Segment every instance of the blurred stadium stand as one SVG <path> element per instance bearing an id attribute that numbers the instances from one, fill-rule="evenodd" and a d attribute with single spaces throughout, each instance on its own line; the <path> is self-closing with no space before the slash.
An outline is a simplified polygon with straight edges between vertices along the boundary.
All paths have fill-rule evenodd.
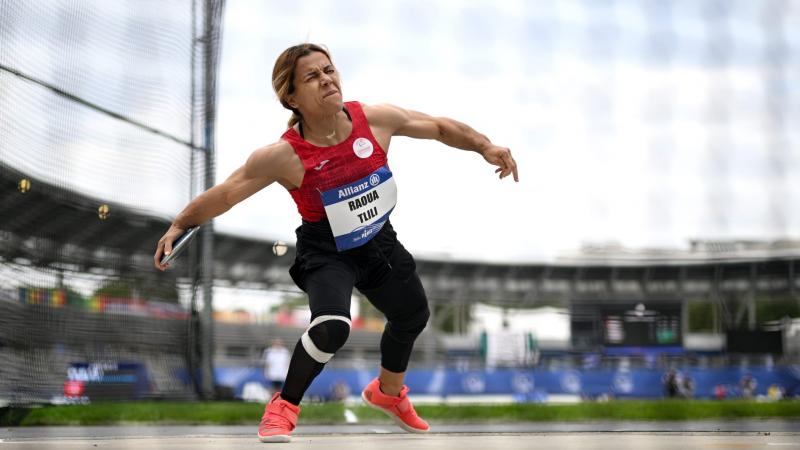
<path id="1" fill-rule="evenodd" d="M 706 251 L 703 243 L 694 243 L 692 251 L 684 253 L 638 254 L 616 253 L 594 249 L 548 264 L 505 265 L 418 259 L 418 270 L 433 304 L 441 305 L 431 327 L 420 342 L 415 357 L 427 363 L 444 361 L 449 348 L 477 352 L 479 345 L 474 337 L 430 336 L 451 315 L 476 302 L 519 308 L 552 305 L 567 307 L 573 302 L 604 302 L 699 298 L 717 304 L 719 331 L 729 328 L 755 328 L 758 321 L 752 304 L 762 295 L 788 295 L 798 300 L 798 248 L 796 243 L 737 244 L 722 251 Z M 86 273 L 116 271 L 113 276 L 137 278 L 142 283 L 180 282 L 181 271 L 158 272 L 152 268 L 153 245 L 169 225 L 167 220 L 142 214 L 119 205 L 112 205 L 113 214 L 106 221 L 86 220 L 79 205 L 96 206 L 97 200 L 51 186 L 22 195 L 13 188 L 23 175 L 8 167 L 0 167 L 4 189 L 0 198 L 0 208 L 17 219 L 11 223 L 4 222 L 0 231 L 0 253 L 4 261 L 20 265 Z M 282 257 L 275 256 L 271 249 L 273 242 L 220 233 L 215 233 L 214 283 L 219 286 L 296 291 L 287 273 L 294 251 Z M 215 329 L 216 362 L 221 363 L 256 362 L 269 337 L 278 336 L 289 342 L 295 342 L 303 330 L 276 326 L 220 324 Z M 376 332 L 356 330 L 337 359 L 361 356 L 372 357 L 376 355 L 380 335 Z M 566 351 L 562 343 L 552 343 L 553 351 Z M 69 260 L 57 259 L 68 248 Z M 40 187 L 47 183 L 33 178 L 32 184 Z"/>
<path id="2" fill-rule="evenodd" d="M 635 253 L 605 252 L 595 249 L 548 264 L 505 265 L 463 261 L 418 260 L 418 268 L 430 298 L 460 302 L 482 302 L 522 306 L 550 304 L 566 305 L 573 298 L 593 298 L 628 297 L 640 299 L 672 297 L 677 298 L 693 295 L 724 299 L 725 293 L 787 293 L 797 299 L 799 287 L 798 264 L 800 257 L 800 242 L 780 241 L 768 243 L 725 243 L 723 251 L 707 250 L 706 246 L 719 247 L 721 243 L 694 242 L 690 252 Z M 152 266 L 153 247 L 170 223 L 167 219 L 145 215 L 121 205 L 112 205 L 109 219 L 102 221 L 87 219 L 84 211 L 95 209 L 100 201 L 32 178 L 32 184 L 38 188 L 22 196 L 15 187 L 24 174 L 0 163 L 0 181 L 5 187 L 0 194 L 0 205 L 5 215 L 15 220 L 2 222 L 2 257 L 7 261 L 19 260 L 35 266 L 46 267 L 57 262 L 65 247 L 69 249 L 70 271 L 86 272 L 114 267 L 119 273 L 155 278 L 175 278 L 176 272 L 156 272 Z M 216 232 L 214 271 L 215 283 L 268 290 L 275 287 L 292 288 L 293 284 L 287 272 L 294 253 L 279 257 L 272 253 L 273 242 Z"/>
<path id="3" fill-rule="evenodd" d="M 211 368 L 197 360 L 212 357 L 219 368 L 259 368 L 263 348 L 273 336 L 293 344 L 304 328 L 216 322 L 212 331 L 199 315 L 212 316 L 198 304 L 210 301 L 209 286 L 298 292 L 287 274 L 294 252 L 279 258 L 272 253 L 272 242 L 213 232 L 213 245 L 200 246 L 199 238 L 178 266 L 164 273 L 152 269 L 154 244 L 169 225 L 169 214 L 213 181 L 215 80 L 223 0 L 105 2 L 52 0 L 46 2 L 0 1 L 0 272 L 0 402 L 80 401 L 84 392 L 95 398 L 196 398 L 208 394 L 208 376 L 199 388 L 196 373 Z M 446 386 L 484 386 L 477 372 L 486 368 L 486 337 L 466 333 L 470 308 L 478 303 L 513 309 L 555 306 L 565 309 L 588 305 L 681 304 L 681 351 L 607 351 L 595 322 L 591 341 L 536 341 L 536 356 L 515 367 L 558 372 L 557 379 L 538 378 L 537 384 L 579 393 L 577 370 L 604 372 L 623 393 L 638 393 L 621 373 L 638 368 L 652 370 L 641 383 L 657 393 L 661 369 L 677 366 L 724 369 L 757 366 L 769 373 L 774 365 L 797 364 L 800 351 L 800 323 L 780 315 L 800 310 L 799 241 L 695 241 L 687 251 L 630 251 L 612 246 L 592 246 L 548 264 L 498 264 L 418 258 L 418 269 L 433 306 L 432 322 L 416 345 L 413 367 L 454 366 L 471 377 L 453 384 L 437 370 L 415 376 Z M 700 59 L 700 71 L 723 76 L 691 78 L 719 85 L 707 98 L 690 104 L 690 114 L 669 103 L 680 87 L 643 93 L 640 106 L 645 112 L 613 119 L 644 121 L 659 133 L 648 151 L 697 150 L 685 142 L 665 138 L 689 127 L 707 127 L 709 154 L 709 172 L 727 180 L 729 143 L 762 127 L 764 142 L 744 142 L 745 150 L 763 147 L 771 155 L 770 176 L 775 179 L 767 203 L 777 229 L 788 233 L 792 223 L 784 211 L 790 184 L 792 96 L 787 93 L 796 54 L 790 22 L 796 15 L 796 2 L 725 4 L 721 2 L 656 2 L 640 8 L 636 3 L 618 2 L 617 9 L 587 5 L 577 30 L 588 38 L 577 56 L 586 61 L 621 50 L 633 68 L 655 62 Z M 336 370 L 359 368 L 364 360 L 376 361 L 380 333 L 356 328 L 323 375 L 335 381 Z M 552 45 L 571 20 L 561 14 L 575 8 L 547 8 L 521 39 Z M 587 140 L 595 139 L 597 117 L 610 117 L 616 91 L 586 85 L 582 121 L 590 125 Z M 748 333 L 783 333 L 781 351 L 733 354 L 724 350 L 728 330 L 747 343 Z M 757 90 L 723 77 L 741 58 L 759 62 Z M 706 202 L 718 222 L 725 221 L 718 200 L 725 197 L 727 183 L 711 184 Z M 748 33 L 731 33 L 729 21 L 758 16 Z M 752 116 L 734 114 L 741 107 L 765 122 L 740 123 Z M 511 375 L 517 385 L 533 384 L 524 376 Z M 596 39 L 599 33 L 634 45 Z M 570 51 L 567 45 L 551 47 L 554 55 Z M 691 322 L 704 313 L 706 321 L 694 329 Z M 797 386 L 800 372 L 783 375 Z M 97 220 L 100 205 L 107 206 L 108 216 Z M 660 221 L 658 202 L 654 202 L 654 224 Z M 474 32 L 454 37 L 476 39 Z M 364 42 L 354 41 L 360 55 Z M 598 309 L 588 320 L 600 320 Z M 82 283 L 80 294 L 71 283 Z"/>

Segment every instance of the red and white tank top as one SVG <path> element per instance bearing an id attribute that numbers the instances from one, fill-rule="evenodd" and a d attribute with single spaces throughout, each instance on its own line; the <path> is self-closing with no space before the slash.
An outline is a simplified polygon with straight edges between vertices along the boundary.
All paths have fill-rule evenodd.
<path id="1" fill-rule="evenodd" d="M 289 191 L 303 219 L 312 223 L 328 217 L 339 251 L 362 245 L 374 237 L 388 218 L 396 202 L 396 188 L 388 163 L 386 154 L 372 134 L 361 105 L 357 102 L 346 102 L 344 106 L 352 121 L 352 132 L 342 143 L 328 147 L 319 147 L 305 141 L 294 128 L 289 128 L 282 136 L 293 148 L 303 164 L 305 173 L 300 187 Z"/>

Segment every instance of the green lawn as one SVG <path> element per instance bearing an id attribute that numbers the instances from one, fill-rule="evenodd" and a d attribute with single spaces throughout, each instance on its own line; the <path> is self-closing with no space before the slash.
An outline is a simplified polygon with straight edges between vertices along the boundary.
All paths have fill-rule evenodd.
<path id="1" fill-rule="evenodd" d="M 683 401 L 679 400 L 627 401 L 623 400 L 604 403 L 587 403 L 563 405 L 525 404 L 495 405 L 421 405 L 416 408 L 420 415 L 434 423 L 501 421 L 506 422 L 532 421 L 643 420 L 678 420 L 756 418 L 800 418 L 800 401 L 796 400 L 771 403 L 762 403 L 739 400 L 717 401 Z M 0 426 L 67 425 L 102 425 L 128 423 L 147 424 L 215 424 L 224 425 L 257 423 L 263 411 L 263 405 L 242 402 L 141 402 L 95 403 L 89 405 L 49 406 L 30 408 L 0 408 Z M 301 422 L 307 424 L 344 424 L 344 405 L 335 403 L 302 405 Z M 381 412 L 360 405 L 348 408 L 358 417 L 360 423 L 385 423 L 390 421 Z"/>

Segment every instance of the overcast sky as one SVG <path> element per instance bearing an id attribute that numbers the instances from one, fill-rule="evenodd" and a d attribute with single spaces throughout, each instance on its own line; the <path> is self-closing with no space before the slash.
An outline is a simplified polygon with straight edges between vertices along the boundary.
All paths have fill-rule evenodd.
<path id="1" fill-rule="evenodd" d="M 477 154 L 449 148 L 437 142 L 394 138 L 389 160 L 398 184 L 399 204 L 391 218 L 402 242 L 417 256 L 503 262 L 550 261 L 587 243 L 617 243 L 633 248 L 656 247 L 686 248 L 689 239 L 800 239 L 800 0 L 615 0 L 503 1 L 411 0 L 393 1 L 345 0 L 330 1 L 226 0 L 220 73 L 217 145 L 217 182 L 221 182 L 257 148 L 278 140 L 288 117 L 271 90 L 270 77 L 275 58 L 287 47 L 305 41 L 327 44 L 342 75 L 344 99 L 373 103 L 386 102 L 467 123 L 499 145 L 510 146 L 520 168 L 520 183 L 498 179 Z M 154 0 L 120 4 L 103 0 L 36 2 L 6 2 L 0 34 L 0 61 L 104 107 L 186 139 L 189 131 L 190 18 L 186 4 Z M 184 147 L 63 98 L 8 73 L 0 72 L 0 98 L 10 106 L 0 122 L 0 160 L 33 177 L 78 190 L 100 201 L 136 207 L 147 213 L 173 218 L 188 201 L 188 153 Z M 292 242 L 300 218 L 288 193 L 275 184 L 217 219 L 217 229 Z M 215 292 L 217 307 L 270 307 L 263 292 Z M 143 23 L 158 33 L 141 32 Z"/>
<path id="2" fill-rule="evenodd" d="M 501 145 L 510 147 L 520 168 L 520 182 L 498 181 L 480 156 L 433 142 L 399 138 L 392 141 L 390 165 L 398 181 L 399 203 L 391 218 L 405 246 L 420 255 L 500 261 L 546 261 L 586 243 L 616 242 L 631 247 L 686 247 L 690 238 L 724 239 L 800 237 L 798 127 L 800 95 L 800 2 L 785 2 L 788 8 L 770 16 L 769 2 L 647 2 L 619 1 L 501 2 L 399 1 L 393 2 L 228 0 L 225 15 L 218 124 L 218 182 L 242 163 L 253 149 L 276 140 L 283 131 L 288 114 L 277 101 L 269 81 L 274 60 L 285 47 L 304 41 L 327 44 L 342 75 L 344 99 L 373 103 L 385 102 L 463 121 Z M 218 219 L 219 228 L 292 241 L 299 217 L 288 193 L 275 184 Z"/>
<path id="3" fill-rule="evenodd" d="M 399 187 L 399 203 L 391 218 L 403 243 L 418 256 L 499 261 L 550 261 L 585 244 L 617 243 L 633 248 L 657 247 L 686 248 L 690 239 L 800 239 L 800 17 L 800 0 L 636 1 L 631 0 L 491 1 L 410 0 L 377 2 L 366 0 L 313 1 L 227 0 L 218 88 L 217 181 L 222 181 L 257 148 L 276 141 L 285 129 L 288 113 L 279 105 L 269 81 L 275 59 L 284 48 L 305 41 L 327 44 L 343 78 L 343 98 L 371 104 L 385 102 L 465 122 L 499 145 L 510 147 L 520 167 L 520 183 L 498 179 L 479 155 L 428 141 L 394 138 L 389 160 Z M 184 5 L 167 12 L 139 1 L 129 10 L 98 10 L 106 1 L 75 10 L 72 2 L 50 0 L 46 9 L 27 2 L 12 3 L 0 34 L 9 45 L 0 60 L 98 104 L 185 138 L 188 128 L 190 42 L 185 39 L 191 22 Z M 188 202 L 188 152 L 178 145 L 64 99 L 6 73 L 0 73 L 0 95 L 16 108 L 0 122 L 0 159 L 19 170 L 81 191 L 102 201 L 118 202 L 171 218 Z M 300 217 L 288 194 L 276 183 L 217 219 L 218 229 L 292 242 Z M 63 30 L 69 36 L 36 32 L 27 21 L 11 19 L 35 14 L 46 29 Z M 136 40 L 140 23 L 156 26 L 164 40 Z"/>

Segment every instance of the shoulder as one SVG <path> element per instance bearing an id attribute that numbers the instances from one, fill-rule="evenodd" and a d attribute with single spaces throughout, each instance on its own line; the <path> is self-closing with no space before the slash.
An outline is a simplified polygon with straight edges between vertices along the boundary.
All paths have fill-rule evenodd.
<path id="1" fill-rule="evenodd" d="M 368 119 L 387 120 L 395 119 L 402 116 L 406 111 L 398 106 L 387 103 L 368 105 L 363 103 L 359 103 Z"/>
<path id="2" fill-rule="evenodd" d="M 290 143 L 282 139 L 272 143 L 261 147 L 252 152 L 247 161 L 247 167 L 257 170 L 264 170 L 279 169 L 292 161 L 296 156 Z"/>
<path id="3" fill-rule="evenodd" d="M 293 149 L 290 143 L 285 140 L 281 139 L 273 143 L 261 147 L 257 149 L 252 153 L 251 157 L 260 160 L 269 160 L 273 162 L 291 157 L 294 153 Z"/>
<path id="4" fill-rule="evenodd" d="M 408 111 L 395 105 L 384 103 L 372 105 L 367 105 L 362 103 L 360 104 L 369 123 L 374 126 L 396 128 L 408 120 Z"/>

